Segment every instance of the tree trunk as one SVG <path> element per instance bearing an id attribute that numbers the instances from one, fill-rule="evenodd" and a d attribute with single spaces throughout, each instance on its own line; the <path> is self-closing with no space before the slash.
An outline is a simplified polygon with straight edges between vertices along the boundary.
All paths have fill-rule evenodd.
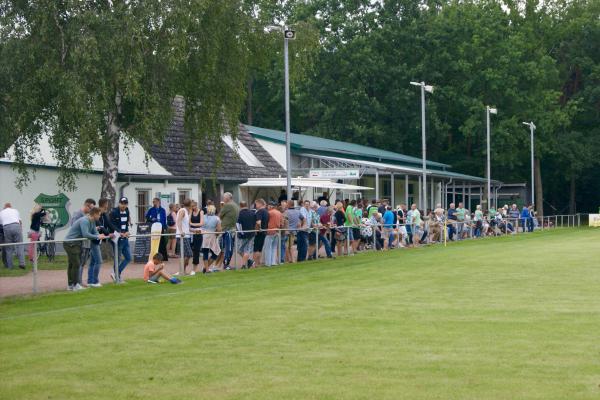
<path id="1" fill-rule="evenodd" d="M 248 126 L 253 124 L 253 97 L 252 99 L 253 91 L 253 81 L 252 77 L 249 77 L 247 83 L 247 93 L 246 116 Z"/>
<path id="2" fill-rule="evenodd" d="M 534 161 L 535 169 L 535 174 L 534 178 L 535 180 L 535 201 L 536 199 L 535 209 L 540 217 L 544 215 L 543 203 L 544 204 L 542 183 L 541 168 L 540 159 L 536 157 Z"/>
<path id="3" fill-rule="evenodd" d="M 576 175 L 572 174 L 570 180 L 570 193 L 569 210 L 569 214 L 575 214 L 576 212 L 576 183 L 575 176 Z"/>
<path id="4" fill-rule="evenodd" d="M 116 115 L 111 112 L 108 115 L 108 122 L 106 144 L 102 152 L 103 168 L 104 169 L 103 173 L 101 193 L 101 197 L 108 199 L 112 208 L 116 203 L 116 189 L 118 173 L 120 138 L 120 129 L 116 122 Z"/>

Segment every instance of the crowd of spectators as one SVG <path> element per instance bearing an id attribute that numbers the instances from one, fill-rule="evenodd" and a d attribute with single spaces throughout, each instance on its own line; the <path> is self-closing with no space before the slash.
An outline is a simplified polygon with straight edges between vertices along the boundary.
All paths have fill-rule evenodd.
<path id="1" fill-rule="evenodd" d="M 368 250 L 387 250 L 395 248 L 406 248 L 441 242 L 533 231 L 539 224 L 531 205 L 523 206 L 520 211 L 516 204 L 495 209 L 491 207 L 485 214 L 479 204 L 474 211 L 465 208 L 463 203 L 451 203 L 446 210 L 439 205 L 433 210 L 419 210 L 416 204 L 400 204 L 394 207 L 386 200 L 337 200 L 331 204 L 325 194 L 316 200 L 288 200 L 283 196 L 276 200 L 257 199 L 252 205 L 242 201 L 236 205 L 230 192 L 224 194 L 218 206 L 209 199 L 203 208 L 189 198 L 179 205 L 170 204 L 167 211 L 156 197 L 145 215 L 147 223 L 160 223 L 162 231 L 158 253 L 152 256 L 145 268 L 144 279 L 155 284 L 161 277 L 175 283 L 181 282 L 176 278 L 169 276 L 163 269 L 164 262 L 173 257 L 182 257 L 183 269 L 181 273 L 186 275 L 207 274 L 234 269 L 237 265 L 244 269 L 310 260 L 320 257 L 332 258 Z M 111 274 L 114 283 L 123 283 L 122 274 L 131 260 L 130 239 L 131 218 L 127 198 L 122 197 L 115 208 L 109 209 L 108 199 L 87 199 L 79 210 L 73 214 L 63 247 L 68 257 L 67 282 L 69 290 L 76 291 L 103 286 L 99 280 L 99 271 L 102 264 L 101 243 L 111 241 L 117 250 L 117 266 Z M 0 225 L 4 241 L 15 243 L 22 241 L 21 221 L 17 210 L 7 203 L 0 213 Z M 31 225 L 27 236 L 33 241 L 38 240 L 46 212 L 36 204 L 31 212 Z M 20 268 L 25 268 L 24 246 L 10 246 L 1 251 L 6 268 L 13 268 L 13 260 L 16 253 Z M 27 254 L 32 259 L 36 246 L 31 245 Z M 87 284 L 83 277 L 87 265 Z"/>

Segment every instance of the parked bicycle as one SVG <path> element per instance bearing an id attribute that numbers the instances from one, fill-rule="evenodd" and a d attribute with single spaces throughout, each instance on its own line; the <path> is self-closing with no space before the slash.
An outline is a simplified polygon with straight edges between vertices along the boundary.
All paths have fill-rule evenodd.
<path id="1" fill-rule="evenodd" d="M 38 255 L 46 255 L 50 262 L 54 260 L 56 253 L 56 245 L 54 241 L 55 237 L 56 224 L 52 223 L 48 223 L 46 224 L 42 224 L 42 227 L 44 230 L 43 238 L 44 242 L 38 244 Z"/>

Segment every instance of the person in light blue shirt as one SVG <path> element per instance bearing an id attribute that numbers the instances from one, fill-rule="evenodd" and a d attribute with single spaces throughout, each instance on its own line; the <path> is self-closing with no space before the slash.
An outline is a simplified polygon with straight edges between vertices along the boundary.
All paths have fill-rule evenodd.
<path id="1" fill-rule="evenodd" d="M 390 206 L 387 206 L 384 214 L 383 215 L 383 230 L 384 250 L 387 250 L 395 241 L 395 234 L 394 229 L 396 217 L 392 210 Z"/>

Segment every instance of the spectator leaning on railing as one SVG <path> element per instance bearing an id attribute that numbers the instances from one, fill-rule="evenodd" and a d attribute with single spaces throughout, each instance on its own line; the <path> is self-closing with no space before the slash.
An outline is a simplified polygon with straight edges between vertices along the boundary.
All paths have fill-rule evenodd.
<path id="1" fill-rule="evenodd" d="M 68 290 L 73 291 L 77 291 L 85 289 L 78 281 L 79 277 L 79 270 L 81 259 L 81 255 L 82 241 L 76 239 L 102 240 L 113 235 L 98 234 L 96 227 L 96 222 L 100 219 L 101 213 L 101 208 L 94 207 L 89 212 L 87 216 L 80 218 L 74 222 L 68 232 L 63 245 L 68 257 Z"/>
<path id="2" fill-rule="evenodd" d="M 17 243 L 22 242 L 23 238 L 22 229 L 22 220 L 21 222 L 19 211 L 12 207 L 11 203 L 5 203 L 4 208 L 0 213 L 0 224 L 3 228 L 4 243 Z M 13 267 L 13 256 L 16 251 L 19 262 L 19 268 L 25 269 L 25 262 L 24 245 L 17 245 L 7 246 L 3 248 L 3 256 L 5 253 L 5 264 L 7 268 L 12 269 Z"/>

